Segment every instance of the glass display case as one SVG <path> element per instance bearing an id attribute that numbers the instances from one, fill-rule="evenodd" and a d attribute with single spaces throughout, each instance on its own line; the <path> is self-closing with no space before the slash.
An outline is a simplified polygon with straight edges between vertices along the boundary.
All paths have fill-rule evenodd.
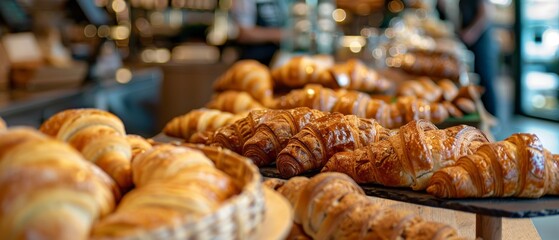
<path id="1" fill-rule="evenodd" d="M 555 0 L 527 0 L 525 1 L 516 1 L 517 7 L 516 13 L 517 19 L 516 36 L 518 36 L 519 49 L 517 55 L 517 100 L 516 104 L 518 112 L 525 115 L 559 121 L 559 5 L 559 1 Z"/>

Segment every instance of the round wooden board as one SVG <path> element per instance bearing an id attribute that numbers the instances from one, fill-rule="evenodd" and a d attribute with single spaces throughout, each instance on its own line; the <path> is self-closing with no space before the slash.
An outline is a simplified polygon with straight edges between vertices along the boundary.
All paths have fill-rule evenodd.
<path id="1" fill-rule="evenodd" d="M 266 204 L 266 213 L 262 224 L 255 234 L 254 239 L 261 239 L 278 240 L 285 239 L 289 233 L 291 229 L 293 222 L 293 214 L 290 203 L 282 196 L 271 189 L 267 187 L 263 186 Z"/>

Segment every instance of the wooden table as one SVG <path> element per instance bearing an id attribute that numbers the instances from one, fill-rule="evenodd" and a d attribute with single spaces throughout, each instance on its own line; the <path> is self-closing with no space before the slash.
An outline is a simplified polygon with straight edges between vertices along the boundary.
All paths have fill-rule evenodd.
<path id="1" fill-rule="evenodd" d="M 413 212 L 419 215 L 426 220 L 440 222 L 448 224 L 454 227 L 458 230 L 460 236 L 469 239 L 474 239 L 483 233 L 476 233 L 476 218 L 476 214 L 447 209 L 437 208 L 379 198 L 374 198 L 374 201 L 378 202 L 386 206 Z M 541 239 L 530 218 L 496 218 L 500 220 L 502 219 L 500 227 L 485 225 L 486 229 L 491 229 L 495 231 L 499 231 L 502 239 L 528 240 Z"/>

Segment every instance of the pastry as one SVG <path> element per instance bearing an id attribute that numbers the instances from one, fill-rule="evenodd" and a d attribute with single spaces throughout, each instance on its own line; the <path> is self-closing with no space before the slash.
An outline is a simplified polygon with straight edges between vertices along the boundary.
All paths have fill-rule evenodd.
<path id="1" fill-rule="evenodd" d="M 333 86 L 334 84 L 333 79 L 321 78 L 321 75 L 329 68 L 333 65 L 333 61 L 326 61 L 322 58 L 315 58 L 311 56 L 302 55 L 300 56 L 296 56 L 288 60 L 287 62 L 271 71 L 275 87 L 280 89 L 285 88 L 289 89 L 300 88 L 310 83 L 321 84 L 327 86 Z M 330 82 L 320 82 L 326 80 Z"/>
<path id="2" fill-rule="evenodd" d="M 431 123 L 424 120 L 415 120 L 401 127 L 397 133 L 386 139 L 352 151 L 342 152 L 336 154 L 328 160 L 322 171 L 327 172 L 332 171 L 346 173 L 359 183 L 372 183 L 395 187 L 410 187 L 415 190 L 424 190 L 431 176 L 436 170 L 449 165 L 453 165 L 455 160 L 462 156 L 471 154 L 483 144 L 489 141 L 479 129 L 464 125 L 455 126 L 445 129 L 439 129 Z"/>
<path id="3" fill-rule="evenodd" d="M 287 94 L 274 100 L 274 104 L 270 108 L 281 109 L 288 109 L 298 107 L 307 107 L 328 112 L 337 112 L 348 115 L 355 115 L 358 117 L 374 119 L 383 126 L 389 128 L 397 128 L 407 123 L 412 120 L 423 119 L 438 123 L 442 122 L 448 118 L 449 114 L 447 109 L 443 103 L 434 102 L 430 103 L 425 100 L 412 96 L 404 96 L 398 97 L 393 103 L 388 103 L 378 99 L 373 99 L 369 96 L 361 92 L 343 89 L 337 91 L 314 84 L 310 84 L 301 89 L 294 90 Z"/>
<path id="4" fill-rule="evenodd" d="M 246 92 L 259 102 L 265 105 L 272 99 L 273 93 L 273 83 L 270 72 L 267 66 L 264 65 L 255 60 L 240 60 L 235 63 L 213 83 L 213 87 L 215 91 L 220 92 L 230 90 Z"/>
<path id="5" fill-rule="evenodd" d="M 148 150 L 152 147 L 152 144 L 146 139 L 141 136 L 133 134 L 126 134 L 126 139 L 131 147 L 132 156 L 131 159 L 134 159 L 135 156 Z"/>
<path id="6" fill-rule="evenodd" d="M 326 113 L 304 107 L 284 110 L 274 110 L 269 112 L 263 121 L 256 125 L 253 136 L 250 136 L 243 145 L 242 155 L 248 157 L 258 166 L 265 166 L 275 162 L 277 156 L 280 152 L 287 144 L 290 139 L 308 124 L 328 114 Z"/>
<path id="7" fill-rule="evenodd" d="M 136 188 L 124 196 L 115 212 L 104 218 L 96 224 L 92 232 L 92 239 L 123 238 L 137 237 L 148 231 L 154 231 L 164 226 L 169 226 L 179 223 L 186 224 L 201 220 L 205 216 L 216 211 L 224 201 L 239 192 L 239 188 L 230 177 L 216 168 L 211 161 L 200 151 L 184 147 L 162 144 L 153 147 L 135 158 L 132 166 Z"/>
<path id="8" fill-rule="evenodd" d="M 481 145 L 475 153 L 460 157 L 453 166 L 449 166 L 436 171 L 429 182 L 427 191 L 437 197 L 450 198 L 485 197 L 512 197 L 537 198 L 546 195 L 559 195 L 559 155 L 551 153 L 545 149 L 536 135 L 524 133 L 516 133 L 502 141 Z"/>
<path id="9" fill-rule="evenodd" d="M 313 239 L 459 239 L 456 230 L 448 225 L 423 220 L 420 216 L 393 208 L 382 207 L 364 194 L 361 188 L 351 179 L 344 174 L 336 173 L 321 173 L 310 179 L 302 177 L 295 177 L 286 182 L 283 186 L 279 187 L 277 191 L 288 199 L 294 210 L 294 223 L 301 226 L 306 234 Z"/>
<path id="10" fill-rule="evenodd" d="M 126 133 L 122 121 L 116 116 L 109 112 L 97 109 L 87 109 L 71 109 L 62 111 L 51 117 L 40 126 L 40 130 L 44 133 L 62 141 L 67 142 L 83 154 L 86 159 L 96 164 L 110 175 L 124 191 L 132 187 L 130 164 L 132 154 L 130 145 L 126 139 Z"/>
<path id="11" fill-rule="evenodd" d="M 5 239 L 89 239 L 90 230 L 96 221 L 113 211 L 120 194 L 114 181 L 104 172 L 96 166 L 84 159 L 82 155 L 66 143 L 60 142 L 29 128 L 17 127 L 0 132 L 0 206 L 0 235 Z"/>
<path id="12" fill-rule="evenodd" d="M 234 114 L 238 114 L 243 113 L 247 111 L 265 108 L 262 104 L 257 101 L 246 92 L 234 91 L 224 91 L 214 96 L 210 102 L 206 104 L 207 108 L 219 110 L 225 112 L 229 112 Z"/>
<path id="13" fill-rule="evenodd" d="M 368 92 L 383 92 L 390 88 L 392 84 L 386 79 L 381 76 L 374 70 L 369 68 L 359 59 L 352 58 L 343 63 L 337 64 L 329 68 L 320 75 L 321 79 L 319 83 L 326 87 L 335 88 L 340 88 Z"/>
<path id="14" fill-rule="evenodd" d="M 166 124 L 162 131 L 169 136 L 189 140 L 195 132 L 213 131 L 219 128 L 231 124 L 244 116 L 230 113 L 212 109 L 201 108 L 193 110 L 183 115 L 174 118 Z"/>
<path id="15" fill-rule="evenodd" d="M 367 119 L 359 118 L 353 115 L 343 115 L 339 113 L 334 113 L 318 119 L 310 123 L 290 139 L 286 146 L 279 154 L 277 158 L 277 167 L 279 172 L 282 177 L 287 178 L 307 172 L 321 169 L 329 158 L 338 152 L 345 151 L 350 151 L 379 141 L 388 138 L 389 134 L 389 130 L 379 125 L 376 121 Z"/>

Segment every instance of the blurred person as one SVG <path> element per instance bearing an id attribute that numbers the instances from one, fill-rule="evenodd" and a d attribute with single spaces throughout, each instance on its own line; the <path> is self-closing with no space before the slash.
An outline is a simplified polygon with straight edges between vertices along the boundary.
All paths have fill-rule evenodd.
<path id="1" fill-rule="evenodd" d="M 274 55 L 279 48 L 282 37 L 282 29 L 286 23 L 287 13 L 287 1 L 279 0 L 232 0 L 231 16 L 233 21 L 238 27 L 239 32 L 236 41 L 240 46 L 240 59 L 253 59 L 258 61 L 265 65 L 269 65 Z"/>
<path id="2" fill-rule="evenodd" d="M 460 0 L 458 4 L 459 15 L 455 22 L 457 22 L 457 32 L 459 37 L 470 51 L 475 55 L 473 71 L 479 75 L 479 83 L 485 90 L 481 98 L 487 111 L 493 115 L 496 115 L 496 100 L 495 83 L 498 73 L 498 45 L 494 39 L 493 34 L 492 17 L 492 5 L 485 0 Z M 441 19 L 447 19 L 453 16 L 445 11 L 447 4 L 455 3 L 455 1 L 438 0 L 437 6 Z"/>

